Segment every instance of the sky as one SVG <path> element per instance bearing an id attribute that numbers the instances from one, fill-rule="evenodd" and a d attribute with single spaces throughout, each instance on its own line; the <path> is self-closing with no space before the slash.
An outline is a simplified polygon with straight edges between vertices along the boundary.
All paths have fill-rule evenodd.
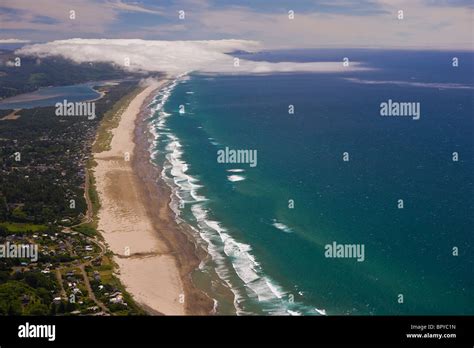
<path id="1" fill-rule="evenodd" d="M 470 0 L 240 0 L 147 0 L 139 1 L 117 0 L 1 0 L 0 5 L 0 43 L 10 40 L 40 42 L 74 38 L 97 39 L 191 40 L 237 39 L 258 41 L 266 48 L 307 48 L 334 47 L 351 48 L 356 47 L 430 49 L 473 49 L 473 25 L 474 1 Z M 294 11 L 294 19 L 289 19 L 289 11 Z M 398 19 L 399 11 L 403 11 L 403 19 Z M 75 19 L 70 18 L 71 11 L 75 11 Z"/>

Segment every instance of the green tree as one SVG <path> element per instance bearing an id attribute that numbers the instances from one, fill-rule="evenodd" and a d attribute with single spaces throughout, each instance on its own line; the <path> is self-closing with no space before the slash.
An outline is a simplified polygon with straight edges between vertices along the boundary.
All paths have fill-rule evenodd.
<path id="1" fill-rule="evenodd" d="M 16 207 L 12 212 L 12 218 L 13 218 L 18 221 L 26 221 L 27 219 L 27 214 L 23 211 L 21 207 Z"/>
<path id="2" fill-rule="evenodd" d="M 26 313 L 24 314 L 30 315 L 41 316 L 45 316 L 49 314 L 49 311 L 47 306 L 39 302 L 35 302 L 27 306 Z"/>

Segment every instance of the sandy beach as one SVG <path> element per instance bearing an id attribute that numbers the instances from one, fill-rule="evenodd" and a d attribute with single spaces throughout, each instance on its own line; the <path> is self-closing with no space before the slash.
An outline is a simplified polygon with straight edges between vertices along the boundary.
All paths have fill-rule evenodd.
<path id="1" fill-rule="evenodd" d="M 105 239 L 119 267 L 118 276 L 124 285 L 138 303 L 151 314 L 179 315 L 188 314 L 207 314 L 212 309 L 209 299 L 201 298 L 203 295 L 194 288 L 190 280 L 189 274 L 199 261 L 193 252 L 194 246 L 183 236 L 170 238 L 169 234 L 174 233 L 171 219 L 169 217 L 167 204 L 169 197 L 161 196 L 159 192 L 153 192 L 152 182 L 146 183 L 143 177 L 137 176 L 137 170 L 151 170 L 142 167 L 149 162 L 145 146 L 137 147 L 135 141 L 135 128 L 144 112 L 142 107 L 156 91 L 168 81 L 164 80 L 151 83 L 134 98 L 123 113 L 118 127 L 114 129 L 111 144 L 111 150 L 93 154 L 98 165 L 93 169 L 101 205 L 98 215 L 98 229 Z"/>

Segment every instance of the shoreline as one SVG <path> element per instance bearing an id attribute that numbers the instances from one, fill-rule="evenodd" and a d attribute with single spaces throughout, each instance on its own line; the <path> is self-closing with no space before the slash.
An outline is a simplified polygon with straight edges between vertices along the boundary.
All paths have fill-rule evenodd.
<path id="1" fill-rule="evenodd" d="M 196 256 L 194 244 L 183 234 L 168 211 L 168 196 L 165 189 L 158 184 L 148 155 L 147 136 L 136 136 L 143 132 L 143 123 L 146 107 L 159 89 L 166 85 L 167 79 L 162 77 L 159 82 L 153 82 L 136 95 L 123 112 L 118 126 L 111 130 L 113 136 L 110 145 L 110 150 L 93 154 L 97 164 L 94 170 L 97 191 L 100 198 L 101 206 L 98 213 L 98 228 L 114 255 L 114 260 L 119 267 L 117 275 L 135 301 L 151 314 L 179 315 L 190 314 L 210 314 L 212 310 L 212 300 L 194 286 L 191 279 L 191 273 L 199 265 L 200 259 Z"/>
<path id="2" fill-rule="evenodd" d="M 161 239 L 173 253 L 182 281 L 185 298 L 184 305 L 186 314 L 197 315 L 208 315 L 213 313 L 214 301 L 193 283 L 192 274 L 199 266 L 202 260 L 207 257 L 207 253 L 198 247 L 187 228 L 187 224 L 178 224 L 174 218 L 174 214 L 169 205 L 171 201 L 171 191 L 167 184 L 163 181 L 160 175 L 161 169 L 152 163 L 149 150 L 151 133 L 149 132 L 147 119 L 149 115 L 148 105 L 156 95 L 156 91 L 150 94 L 142 105 L 139 116 L 135 122 L 134 141 L 136 146 L 132 163 L 134 171 L 137 175 L 143 195 L 148 203 L 148 214 L 154 223 L 155 230 L 159 232 Z M 160 88 L 164 87 L 173 79 L 168 79 Z"/>
<path id="3" fill-rule="evenodd" d="M 138 149 L 137 153 L 143 157 L 135 156 L 134 169 L 143 182 L 143 186 L 148 188 L 147 197 L 150 202 L 157 201 L 155 205 L 161 208 L 150 212 L 167 228 L 162 229 L 162 236 L 166 239 L 173 250 L 179 250 L 176 255 L 187 295 L 187 307 L 190 314 L 236 315 L 235 296 L 232 290 L 219 276 L 213 267 L 207 267 L 205 272 L 198 271 L 199 267 L 213 261 L 204 244 L 208 244 L 198 234 L 196 230 L 184 220 L 176 217 L 176 213 L 171 207 L 171 202 L 175 199 L 172 188 L 162 177 L 163 164 L 158 164 L 152 160 L 150 148 L 155 140 L 155 136 L 150 130 L 150 110 L 146 107 L 157 94 L 152 94 L 144 104 L 140 117 L 136 120 L 135 141 Z M 169 83 L 165 84 L 164 88 L 175 82 L 175 78 L 169 78 Z"/>

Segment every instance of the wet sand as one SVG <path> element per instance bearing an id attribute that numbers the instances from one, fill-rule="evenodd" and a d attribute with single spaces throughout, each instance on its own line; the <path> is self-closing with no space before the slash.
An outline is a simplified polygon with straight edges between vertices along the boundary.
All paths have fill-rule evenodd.
<path id="1" fill-rule="evenodd" d="M 98 229 L 104 237 L 110 249 L 115 255 L 114 259 L 119 267 L 118 277 L 137 302 L 152 314 L 178 315 L 189 314 L 209 314 L 212 310 L 212 300 L 194 286 L 191 280 L 191 273 L 198 265 L 200 261 L 195 253 L 196 249 L 193 244 L 174 221 L 169 206 L 169 193 L 157 183 L 156 170 L 149 162 L 148 146 L 142 118 L 146 111 L 144 107 L 157 90 L 167 82 L 163 79 L 148 86 L 133 99 L 122 115 L 119 125 L 113 131 L 111 150 L 93 154 L 98 165 L 93 169 L 101 205 L 98 215 Z M 135 140 L 141 145 L 136 147 Z"/>

